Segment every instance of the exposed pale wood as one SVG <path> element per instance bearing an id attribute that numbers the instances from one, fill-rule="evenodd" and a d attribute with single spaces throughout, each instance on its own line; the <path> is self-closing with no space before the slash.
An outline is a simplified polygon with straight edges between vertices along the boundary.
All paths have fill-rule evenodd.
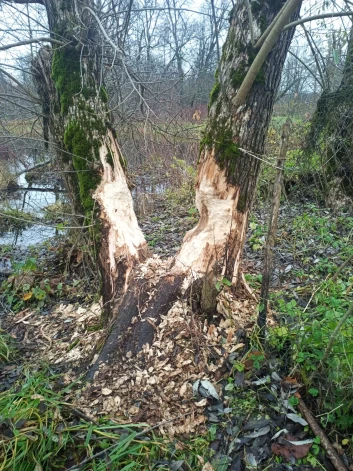
<path id="1" fill-rule="evenodd" d="M 149 252 L 145 238 L 139 226 L 133 205 L 132 196 L 127 183 L 125 172 L 121 164 L 121 153 L 117 142 L 111 131 L 107 129 L 107 135 L 103 144 L 100 150 L 100 155 L 103 171 L 101 182 L 96 191 L 94 197 L 99 203 L 103 211 L 101 216 L 107 225 L 106 255 L 109 260 L 109 271 L 111 279 L 111 296 L 115 295 L 115 284 L 114 280 L 120 275 L 120 282 L 124 292 L 126 291 L 130 274 L 135 265 L 145 260 Z M 109 151 L 112 156 L 114 164 L 113 169 L 105 158 Z M 120 267 L 124 267 L 123 271 Z"/>

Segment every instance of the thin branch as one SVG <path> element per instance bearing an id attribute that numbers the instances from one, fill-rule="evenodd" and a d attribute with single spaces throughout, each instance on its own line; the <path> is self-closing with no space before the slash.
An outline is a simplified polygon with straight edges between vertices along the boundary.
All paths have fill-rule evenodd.
<path id="1" fill-rule="evenodd" d="M 41 100 L 37 97 L 25 86 L 9 73 L 5 70 L 0 67 L 0 73 L 1 73 L 7 76 L 12 81 L 17 84 L 20 89 L 26 94 L 34 100 L 35 102 L 40 104 L 41 102 Z"/>
<path id="2" fill-rule="evenodd" d="M 136 87 L 134 82 L 132 79 L 124 59 L 124 51 L 111 40 L 100 20 L 96 13 L 89 7 L 85 6 L 82 11 L 82 13 L 87 10 L 96 20 L 101 31 L 103 35 L 108 42 L 114 49 L 118 54 L 122 64 L 125 72 L 133 88 L 145 105 L 153 114 L 155 114 L 150 108 L 148 104 L 143 97 L 139 91 Z"/>
<path id="3" fill-rule="evenodd" d="M 12 181 L 16 179 L 23 174 L 36 170 L 42 167 L 46 166 L 51 163 L 51 160 L 46 160 L 48 161 L 42 162 L 28 169 L 25 169 L 15 175 L 11 180 Z"/>
<path id="4" fill-rule="evenodd" d="M 44 5 L 44 0 L 3 0 L 8 3 L 23 4 L 37 4 Z"/>
<path id="5" fill-rule="evenodd" d="M 31 218 L 28 219 L 15 216 L 5 213 L 0 211 L 0 216 L 5 217 L 9 219 L 17 220 L 25 222 L 29 222 L 34 224 L 38 226 L 40 226 L 52 228 L 57 228 L 57 224 L 53 225 L 54 224 L 47 224 L 43 223 L 39 220 Z M 80 229 L 85 229 L 89 228 L 94 227 L 95 224 L 89 224 L 91 225 L 73 226 L 64 226 L 59 230 Z"/>
<path id="6" fill-rule="evenodd" d="M 0 67 L 3 66 L 17 70 L 23 73 L 25 73 L 34 76 L 35 74 L 31 72 L 20 67 L 16 67 L 16 66 L 4 63 L 0 63 Z"/>
<path id="7" fill-rule="evenodd" d="M 254 28 L 252 12 L 249 0 L 245 0 L 246 8 L 247 8 L 249 24 L 251 39 L 251 44 L 254 45 L 254 40 L 255 42 L 254 35 Z M 213 6 L 213 1 L 212 4 Z"/>
<path id="8" fill-rule="evenodd" d="M 302 28 L 304 32 L 306 38 L 308 42 L 308 44 L 310 48 L 315 62 L 322 82 L 322 88 L 324 89 L 328 87 L 329 87 L 329 83 L 326 82 L 320 63 L 318 56 L 321 56 L 321 60 L 322 58 L 320 51 L 317 55 L 315 49 L 318 50 L 318 48 L 312 37 L 312 36 L 302 24 Z"/>
<path id="9" fill-rule="evenodd" d="M 280 10 L 274 19 L 265 31 L 261 36 L 257 42 L 255 46 L 256 49 L 260 49 L 260 47 L 261 47 L 273 28 L 277 21 L 279 19 L 283 12 L 286 7 L 286 3 L 285 3 Z"/>
<path id="10" fill-rule="evenodd" d="M 262 46 L 251 65 L 240 87 L 234 100 L 234 105 L 235 109 L 243 105 L 254 82 L 262 66 L 284 28 L 300 4 L 302 0 L 288 0 L 285 7 L 276 21 L 276 17 L 274 26 L 269 33 Z"/>
<path id="11" fill-rule="evenodd" d="M 289 49 L 289 53 L 299 61 L 303 66 L 312 76 L 317 82 L 320 86 L 321 88 L 325 88 L 324 87 L 323 83 L 319 80 L 315 74 L 307 65 L 307 64 L 294 53 L 290 50 Z"/>
<path id="12" fill-rule="evenodd" d="M 343 269 L 351 263 L 353 259 L 353 252 L 339 267 L 335 273 L 331 278 L 331 281 L 336 281 L 339 275 L 343 270 Z"/>
<path id="13" fill-rule="evenodd" d="M 28 112 L 29 113 L 36 115 L 36 116 L 45 117 L 47 118 L 48 117 L 42 114 L 32 109 L 26 107 L 20 104 L 8 99 L 8 95 L 4 95 L 0 94 L 0 100 L 4 101 L 20 108 Z M 30 101 L 23 98 L 21 100 Z M 16 97 L 17 99 L 21 97 Z"/>
<path id="14" fill-rule="evenodd" d="M 205 12 L 199 11 L 194 10 L 186 8 L 182 8 L 170 7 L 172 8 L 166 7 L 152 7 L 148 8 L 135 9 L 127 10 L 122 10 L 117 12 L 117 14 L 124 14 L 129 12 L 134 12 L 155 11 L 159 11 L 172 10 L 177 11 L 188 12 L 198 14 L 212 18 L 213 15 L 210 14 Z M 223 19 L 225 17 L 218 17 L 218 16 L 215 18 L 219 19 Z"/>
<path id="15" fill-rule="evenodd" d="M 284 27 L 283 31 L 285 31 L 289 29 L 298 25 L 317 20 L 321 19 L 339 17 L 349 16 L 353 16 L 353 11 L 346 11 L 344 12 L 337 12 L 325 13 L 305 18 L 303 18 L 291 23 Z"/>
<path id="16" fill-rule="evenodd" d="M 34 43 L 46 42 L 50 42 L 55 43 L 60 45 L 64 45 L 65 44 L 61 41 L 48 37 L 40 37 L 42 38 L 38 38 L 29 40 L 20 41 L 16 43 L 6 44 L 8 45 L 2 46 L 0 47 L 0 51 L 2 51 L 7 50 L 12 48 L 29 44 Z"/>

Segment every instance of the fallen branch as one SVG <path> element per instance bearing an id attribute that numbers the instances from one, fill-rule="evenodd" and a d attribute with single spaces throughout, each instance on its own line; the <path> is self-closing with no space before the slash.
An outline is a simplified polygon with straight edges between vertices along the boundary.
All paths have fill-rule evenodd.
<path id="1" fill-rule="evenodd" d="M 333 446 L 330 442 L 326 435 L 317 422 L 315 418 L 302 399 L 299 399 L 299 409 L 305 418 L 309 425 L 313 433 L 320 438 L 320 442 L 322 446 L 326 452 L 334 467 L 338 471 L 348 471 L 347 467 L 344 464 L 336 451 Z"/>

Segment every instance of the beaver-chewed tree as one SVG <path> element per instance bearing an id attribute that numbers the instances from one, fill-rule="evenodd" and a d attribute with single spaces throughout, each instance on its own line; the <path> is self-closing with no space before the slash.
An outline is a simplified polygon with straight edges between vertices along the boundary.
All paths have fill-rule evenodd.
<path id="1" fill-rule="evenodd" d="M 60 165 L 70 172 L 65 173 L 67 186 L 78 214 L 84 215 L 84 226 L 89 232 L 95 248 L 97 262 L 101 270 L 104 303 L 108 307 L 110 299 L 126 290 L 129 276 L 134 266 L 144 260 L 148 253 L 146 241 L 139 227 L 133 208 L 133 203 L 125 175 L 125 163 L 118 144 L 117 137 L 111 124 L 107 104 L 108 97 L 101 80 L 102 55 L 100 46 L 101 42 L 99 24 L 94 10 L 95 4 L 94 0 L 87 0 L 76 2 L 72 0 L 31 0 L 31 3 L 44 4 L 47 14 L 51 38 L 61 43 L 54 42 L 51 48 L 43 47 L 35 59 L 33 65 L 39 95 L 42 99 L 45 118 L 45 129 L 49 126 L 50 134 L 58 150 L 57 157 Z"/>
<path id="2" fill-rule="evenodd" d="M 181 249 L 166 268 L 165 275 L 152 283 L 143 275 L 146 270 L 133 269 L 147 257 L 146 243 L 138 225 L 124 171 L 124 164 L 115 135 L 110 125 L 106 93 L 100 82 L 101 63 L 99 46 L 103 27 L 94 11 L 94 0 L 28 0 L 45 6 L 52 38 L 61 42 L 41 51 L 35 63 L 35 72 L 38 76 L 39 91 L 50 117 L 49 124 L 51 135 L 60 151 L 57 157 L 63 165 L 76 170 L 67 181 L 77 205 L 84 214 L 98 248 L 98 258 L 102 273 L 104 301 L 108 301 L 117 293 L 124 293 L 119 304 L 113 308 L 113 321 L 107 341 L 96 363 L 89 373 L 91 377 L 102 362 L 115 362 L 127 352 L 136 353 L 146 343 L 153 341 L 154 329 L 160 318 L 180 295 L 197 301 L 203 311 L 211 313 L 215 306 L 215 282 L 220 276 L 237 283 L 249 212 L 253 199 L 261 163 L 259 158 L 264 152 L 267 132 L 283 66 L 293 34 L 293 28 L 282 33 L 264 62 L 251 87 L 240 101 L 238 91 L 257 55 L 256 43 L 284 6 L 296 4 L 298 14 L 300 0 L 255 0 L 251 2 L 251 13 L 247 8 L 248 2 L 238 1 L 230 15 L 230 26 L 216 77 L 216 82 L 211 94 L 208 121 L 201 143 L 196 190 L 196 204 L 201 217 L 197 226 L 186 234 Z M 20 4 L 27 0 L 9 0 Z"/>
<path id="3" fill-rule="evenodd" d="M 254 44 L 272 22 L 286 2 L 282 1 L 267 2 L 255 0 L 252 4 L 253 25 L 249 25 L 249 13 L 244 2 L 238 2 L 231 13 L 229 32 L 223 50 L 215 85 L 211 93 L 207 125 L 201 142 L 196 189 L 196 205 L 201 217 L 197 226 L 186 234 L 181 248 L 171 263 L 167 275 L 161 278 L 154 288 L 154 296 L 148 296 L 145 281 L 137 280 L 131 284 L 119 307 L 115 323 L 97 362 L 90 372 L 91 377 L 101 363 L 114 361 L 118 355 L 128 351 L 135 352 L 153 340 L 154 329 L 150 322 L 137 322 L 129 329 L 131 319 L 139 314 L 142 321 L 153 318 L 152 324 L 158 324 L 160 315 L 168 309 L 178 296 L 198 298 L 202 311 L 211 313 L 215 309 L 216 299 L 215 285 L 218 277 L 225 277 L 236 286 L 239 274 L 241 256 L 245 239 L 249 211 L 254 197 L 261 161 L 258 157 L 264 154 L 267 132 L 284 63 L 293 34 L 293 30 L 282 33 L 258 74 L 246 99 L 240 106 L 236 99 L 237 93 L 257 53 Z M 294 17 L 299 14 L 299 1 Z M 255 37 L 251 40 L 251 27 Z"/>

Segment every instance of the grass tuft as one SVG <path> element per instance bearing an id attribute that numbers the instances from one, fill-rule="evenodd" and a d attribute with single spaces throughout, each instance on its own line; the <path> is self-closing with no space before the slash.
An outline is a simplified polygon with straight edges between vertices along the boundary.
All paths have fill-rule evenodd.
<path id="1" fill-rule="evenodd" d="M 101 471 L 112 469 L 140 471 L 153 469 L 156 465 L 160 471 L 171 469 L 170 465 L 177 461 L 185 463 L 185 469 L 200 470 L 202 467 L 198 456 L 208 455 L 209 444 L 207 438 L 199 437 L 184 443 L 156 436 L 146 424 L 118 424 L 111 418 L 102 418 L 95 422 L 83 419 L 66 398 L 71 387 L 59 390 L 60 377 L 51 375 L 48 369 L 41 371 L 27 371 L 21 385 L 16 385 L 11 389 L 0 394 L 0 471 L 40 471 L 78 469 L 82 471 Z"/>

